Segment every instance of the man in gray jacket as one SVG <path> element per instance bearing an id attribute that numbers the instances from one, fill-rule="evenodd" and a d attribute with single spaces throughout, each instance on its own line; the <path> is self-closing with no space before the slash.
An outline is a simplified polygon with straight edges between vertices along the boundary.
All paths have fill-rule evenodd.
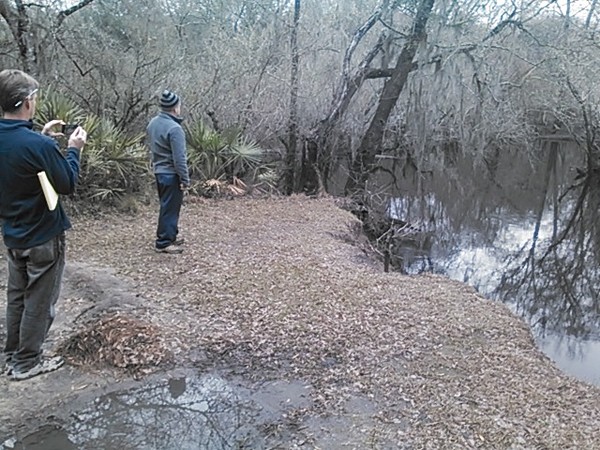
<path id="1" fill-rule="evenodd" d="M 191 186 L 187 161 L 185 132 L 181 126 L 181 102 L 179 96 L 171 91 L 164 90 L 159 98 L 160 113 L 149 122 L 147 129 L 147 141 L 150 149 L 160 203 L 160 209 L 155 246 L 156 252 L 173 254 L 182 252 L 183 239 L 177 239 L 179 218 L 184 192 Z"/>

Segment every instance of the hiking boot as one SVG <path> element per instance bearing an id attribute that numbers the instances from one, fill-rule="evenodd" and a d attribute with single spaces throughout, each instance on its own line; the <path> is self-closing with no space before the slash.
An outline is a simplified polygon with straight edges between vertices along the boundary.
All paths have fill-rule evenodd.
<path id="1" fill-rule="evenodd" d="M 18 372 L 13 369 L 11 377 L 12 381 L 19 381 L 26 380 L 39 375 L 57 370 L 64 365 L 64 359 L 59 356 L 54 357 L 46 359 L 42 359 L 40 362 L 30 369 L 24 372 Z"/>
<path id="2" fill-rule="evenodd" d="M 155 251 L 158 253 L 175 254 L 179 254 L 183 252 L 183 248 L 173 244 L 169 245 L 169 246 L 162 248 L 155 247 Z"/>

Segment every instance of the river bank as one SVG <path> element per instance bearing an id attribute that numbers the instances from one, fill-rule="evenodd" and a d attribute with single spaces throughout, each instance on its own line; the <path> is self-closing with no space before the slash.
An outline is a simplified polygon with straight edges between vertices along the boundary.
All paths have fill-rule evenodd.
<path id="1" fill-rule="evenodd" d="M 248 385 L 274 381 L 299 382 L 308 387 L 307 399 L 281 416 L 273 438 L 282 448 L 377 448 L 600 449 L 600 389 L 568 377 L 537 349 L 526 325 L 503 305 L 484 299 L 468 286 L 437 275 L 409 276 L 386 272 L 366 252 L 358 221 L 349 213 L 337 207 L 334 200 L 294 197 L 281 199 L 198 200 L 185 204 L 180 229 L 187 242 L 183 255 L 156 254 L 152 248 L 155 225 L 155 205 L 141 209 L 136 215 L 74 220 L 74 229 L 68 233 L 68 265 L 56 328 L 51 331 L 50 350 L 63 354 L 70 364 L 65 369 L 21 383 L 0 382 L 0 439 L 22 436 L 49 419 L 65 422 L 72 409 L 100 393 L 184 369 L 198 374 L 218 373 L 225 378 L 243 379 Z M 5 288 L 5 262 L 3 258 L 0 281 Z"/>

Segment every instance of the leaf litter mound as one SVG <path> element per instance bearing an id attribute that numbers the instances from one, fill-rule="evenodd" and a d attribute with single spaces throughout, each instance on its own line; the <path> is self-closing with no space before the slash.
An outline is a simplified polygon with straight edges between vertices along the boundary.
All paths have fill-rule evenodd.
<path id="1" fill-rule="evenodd" d="M 80 367 L 91 368 L 100 368 L 111 367 L 120 369 L 131 375 L 138 376 L 156 371 L 157 367 L 169 364 L 172 360 L 172 355 L 161 338 L 160 328 L 154 325 L 117 313 L 98 318 L 89 324 L 82 330 L 72 335 L 60 346 L 58 351 L 64 356 L 69 364 Z"/>
<path id="2" fill-rule="evenodd" d="M 108 266 L 133 287 L 135 296 L 145 299 L 145 312 L 137 313 L 134 320 L 153 325 L 177 365 L 227 369 L 256 381 L 275 379 L 303 380 L 312 387 L 313 408 L 299 413 L 298 417 L 356 417 L 349 406 L 353 398 L 360 400 L 363 413 L 357 421 L 355 435 L 349 427 L 344 434 L 358 436 L 349 448 L 600 449 L 600 389 L 568 377 L 538 350 L 526 325 L 503 305 L 484 299 L 470 287 L 437 275 L 410 276 L 382 272 L 382 264 L 367 256 L 358 221 L 331 199 L 310 199 L 295 196 L 283 199 L 196 200 L 185 205 L 179 225 L 187 246 L 183 255 L 164 255 L 153 252 L 157 206 L 152 204 L 133 217 L 117 216 L 78 220 L 69 236 L 69 258 L 101 266 Z"/>

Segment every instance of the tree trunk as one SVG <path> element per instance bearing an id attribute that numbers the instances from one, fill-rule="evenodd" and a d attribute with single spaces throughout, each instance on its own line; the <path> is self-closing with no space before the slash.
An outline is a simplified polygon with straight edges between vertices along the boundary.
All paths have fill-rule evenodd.
<path id="1" fill-rule="evenodd" d="M 585 28 L 587 31 L 590 27 L 591 21 L 595 14 L 596 6 L 597 4 L 597 0 L 592 0 L 590 7 L 585 23 Z"/>
<path id="2" fill-rule="evenodd" d="M 336 145 L 333 132 L 337 123 L 343 116 L 350 104 L 354 96 L 359 90 L 365 79 L 387 77 L 391 75 L 384 70 L 371 69 L 370 66 L 374 59 L 380 52 L 387 37 L 383 32 L 374 46 L 365 56 L 352 76 L 350 74 L 350 66 L 352 57 L 356 49 L 364 37 L 381 18 L 388 9 L 390 1 L 384 0 L 366 21 L 355 33 L 345 53 L 340 82 L 329 112 L 312 130 L 304 145 L 302 170 L 299 189 L 313 195 L 319 189 L 327 190 L 327 183 L 332 162 L 332 155 Z"/>
<path id="3" fill-rule="evenodd" d="M 399 56 L 391 77 L 385 84 L 374 116 L 365 135 L 362 140 L 355 157 L 351 165 L 349 177 L 345 187 L 345 195 L 359 196 L 364 191 L 369 175 L 373 168 L 376 155 L 382 143 L 384 131 L 391 113 L 404 87 L 409 74 L 413 68 L 413 60 L 419 45 L 426 37 L 426 25 L 432 10 L 435 0 L 421 0 L 413 25 L 412 31 Z"/>
<path id="4" fill-rule="evenodd" d="M 300 13 L 301 0 L 295 0 L 294 7 L 294 12 L 293 25 L 291 33 L 291 51 L 292 55 L 291 74 L 290 112 L 287 151 L 285 159 L 285 171 L 283 179 L 283 191 L 287 196 L 298 189 L 297 182 L 298 177 L 296 176 L 298 163 L 297 151 L 298 135 L 298 113 L 297 109 L 298 93 L 298 76 L 299 54 L 298 50 L 297 37 Z"/>
<path id="5" fill-rule="evenodd" d="M 0 0 L 0 14 L 7 24 L 11 32 L 14 41 L 17 47 L 20 64 L 23 70 L 33 75 L 37 75 L 37 68 L 35 46 L 33 41 L 30 20 L 23 2 L 19 0 L 15 1 L 15 6 L 12 6 L 10 2 L 6 0 Z"/>

